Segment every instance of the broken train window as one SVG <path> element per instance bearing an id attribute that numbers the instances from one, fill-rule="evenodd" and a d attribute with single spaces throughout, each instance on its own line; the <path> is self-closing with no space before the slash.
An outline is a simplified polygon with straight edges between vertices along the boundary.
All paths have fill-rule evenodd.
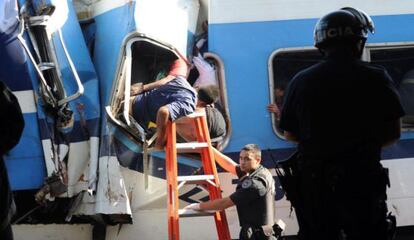
<path id="1" fill-rule="evenodd" d="M 131 99 L 130 92 L 131 86 L 138 83 L 147 84 L 161 79 L 168 75 L 170 64 L 173 60 L 178 58 L 179 55 L 174 48 L 151 39 L 142 37 L 133 37 L 126 41 L 125 47 L 121 54 L 119 62 L 118 69 L 111 94 L 110 105 L 106 109 L 109 116 L 110 120 L 127 132 L 134 138 L 142 143 L 145 139 L 149 138 L 148 133 L 151 135 L 156 131 L 152 126 L 140 126 L 130 114 Z M 217 81 L 220 92 L 219 100 L 216 106 L 223 115 L 226 123 L 226 134 L 222 137 L 214 140 L 218 149 L 224 148 L 228 141 L 231 131 L 229 112 L 228 108 L 223 63 L 216 54 L 206 53 L 204 57 L 214 68 Z M 190 73 L 189 82 L 192 83 Z"/>

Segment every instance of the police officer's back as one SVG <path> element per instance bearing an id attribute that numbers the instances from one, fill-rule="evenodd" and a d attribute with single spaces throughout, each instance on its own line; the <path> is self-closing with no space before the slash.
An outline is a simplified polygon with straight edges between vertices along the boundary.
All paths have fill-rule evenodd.
<path id="1" fill-rule="evenodd" d="M 381 147 L 399 138 L 399 119 L 403 114 L 398 95 L 388 74 L 384 68 L 371 65 L 360 60 L 368 32 L 373 32 L 374 28 L 372 20 L 362 11 L 351 8 L 345 8 L 329 14 L 320 19 L 315 28 L 315 45 L 326 56 L 323 61 L 297 74 L 288 87 L 281 117 L 280 126 L 285 132 L 286 139 L 298 142 L 300 172 L 298 188 L 301 203 L 296 207 L 302 239 L 338 239 L 340 230 L 344 230 L 348 239 L 386 239 L 386 219 L 385 190 L 388 177 L 380 162 Z"/>
<path id="2" fill-rule="evenodd" d="M 4 83 L 0 80 L 0 111 L 2 115 L 0 118 L 0 188 L 0 239 L 5 240 L 9 240 L 13 239 L 13 236 L 11 228 L 11 219 L 16 209 L 13 198 L 13 194 L 10 188 L 10 184 L 8 178 L 7 170 L 3 161 L 3 156 L 15 146 L 19 142 L 24 126 L 24 120 L 17 98 Z"/>

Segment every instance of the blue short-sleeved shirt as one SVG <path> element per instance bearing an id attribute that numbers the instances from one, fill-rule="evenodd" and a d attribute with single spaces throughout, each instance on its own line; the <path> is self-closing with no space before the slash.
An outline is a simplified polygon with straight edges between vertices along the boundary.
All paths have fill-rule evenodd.
<path id="1" fill-rule="evenodd" d="M 156 122 L 156 117 L 158 109 L 166 104 L 170 115 L 170 119 L 174 121 L 179 118 L 185 116 L 194 112 L 196 103 L 196 92 L 187 81 L 185 78 L 177 77 L 176 78 L 161 86 L 139 95 L 135 98 L 132 108 L 132 112 L 133 116 L 143 127 L 147 127 L 149 121 Z"/>

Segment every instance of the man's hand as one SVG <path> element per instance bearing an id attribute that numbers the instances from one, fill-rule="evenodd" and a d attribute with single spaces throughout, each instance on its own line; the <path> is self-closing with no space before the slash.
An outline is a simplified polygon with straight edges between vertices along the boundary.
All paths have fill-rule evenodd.
<path id="1" fill-rule="evenodd" d="M 188 204 L 185 208 L 184 206 L 184 209 L 189 209 L 198 211 L 202 210 L 200 208 L 200 203 L 193 203 L 189 205 Z"/>
<path id="2" fill-rule="evenodd" d="M 144 85 L 141 83 L 138 83 L 134 84 L 131 86 L 130 95 L 133 96 L 138 95 L 142 93 L 144 89 Z"/>
<path id="3" fill-rule="evenodd" d="M 276 104 L 269 104 L 267 107 L 268 111 L 272 113 L 279 114 L 280 112 L 280 111 Z"/>

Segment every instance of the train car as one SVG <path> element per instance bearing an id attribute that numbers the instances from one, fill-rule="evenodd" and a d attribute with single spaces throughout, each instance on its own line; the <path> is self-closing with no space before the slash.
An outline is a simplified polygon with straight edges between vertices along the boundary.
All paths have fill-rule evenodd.
<path id="1" fill-rule="evenodd" d="M 323 57 L 313 45 L 313 29 L 317 19 L 329 12 L 346 6 L 340 1 L 317 0 L 312 2 L 301 0 L 287 1 L 277 0 L 236 1 L 204 0 L 122 0 L 26 1 L 20 0 L 18 5 L 19 29 L 16 33 L 16 42 L 24 60 L 10 63 L 11 75 L 19 74 L 19 81 L 6 81 L 19 98 L 27 122 L 23 138 L 17 147 L 6 156 L 8 169 L 13 189 L 17 192 L 42 189 L 43 178 L 48 177 L 45 186 L 55 186 L 55 192 L 40 191 L 35 195 L 41 199 L 53 200 L 70 199 L 65 217 L 78 216 L 100 227 L 103 232 L 101 239 L 128 239 L 139 236 L 139 239 L 167 239 L 165 153 L 145 154 L 146 132 L 129 115 L 130 85 L 139 82 L 146 83 L 155 79 L 168 61 L 179 57 L 191 64 L 194 44 L 201 38 L 205 40 L 203 56 L 214 68 L 221 95 L 219 104 L 227 123 L 227 134 L 216 143 L 218 149 L 237 163 L 240 148 L 249 143 L 257 143 L 263 149 L 263 165 L 271 169 L 276 179 L 276 216 L 287 224 L 284 235 L 295 235 L 298 229 L 295 216 L 274 171 L 278 164 L 294 152 L 296 146 L 284 139 L 278 125 L 278 115 L 267 112 L 267 104 L 281 104 L 284 88 L 298 71 L 317 62 Z M 384 66 L 392 77 L 399 91 L 407 115 L 402 120 L 402 137 L 397 143 L 383 150 L 382 164 L 390 169 L 391 186 L 388 190 L 389 210 L 396 214 L 398 227 L 413 227 L 414 213 L 410 207 L 414 202 L 413 180 L 410 173 L 414 170 L 413 133 L 414 100 L 410 99 L 414 90 L 414 29 L 409 25 L 414 19 L 414 3 L 407 1 L 396 4 L 371 0 L 363 2 L 350 0 L 345 5 L 362 9 L 372 17 L 376 28 L 375 35 L 369 36 L 362 59 Z M 180 220 L 181 235 L 183 239 L 217 239 L 213 218 L 200 217 Z M 180 191 L 180 206 L 206 200 L 209 193 L 197 186 L 185 186 Z M 178 158 L 179 175 L 189 175 L 198 170 L 202 163 L 196 158 L 185 155 Z M 221 169 L 219 174 L 224 197 L 230 195 L 235 189 L 237 177 Z M 237 238 L 240 229 L 235 207 L 226 210 L 232 238 Z M 23 232 L 30 228 L 16 224 L 15 228 Z M 8 58 L 1 56 L 2 64 L 9 64 Z M 68 232 L 79 234 L 75 227 Z M 41 228 L 52 229 L 47 224 Z M 88 224 L 80 227 L 90 229 Z"/>

